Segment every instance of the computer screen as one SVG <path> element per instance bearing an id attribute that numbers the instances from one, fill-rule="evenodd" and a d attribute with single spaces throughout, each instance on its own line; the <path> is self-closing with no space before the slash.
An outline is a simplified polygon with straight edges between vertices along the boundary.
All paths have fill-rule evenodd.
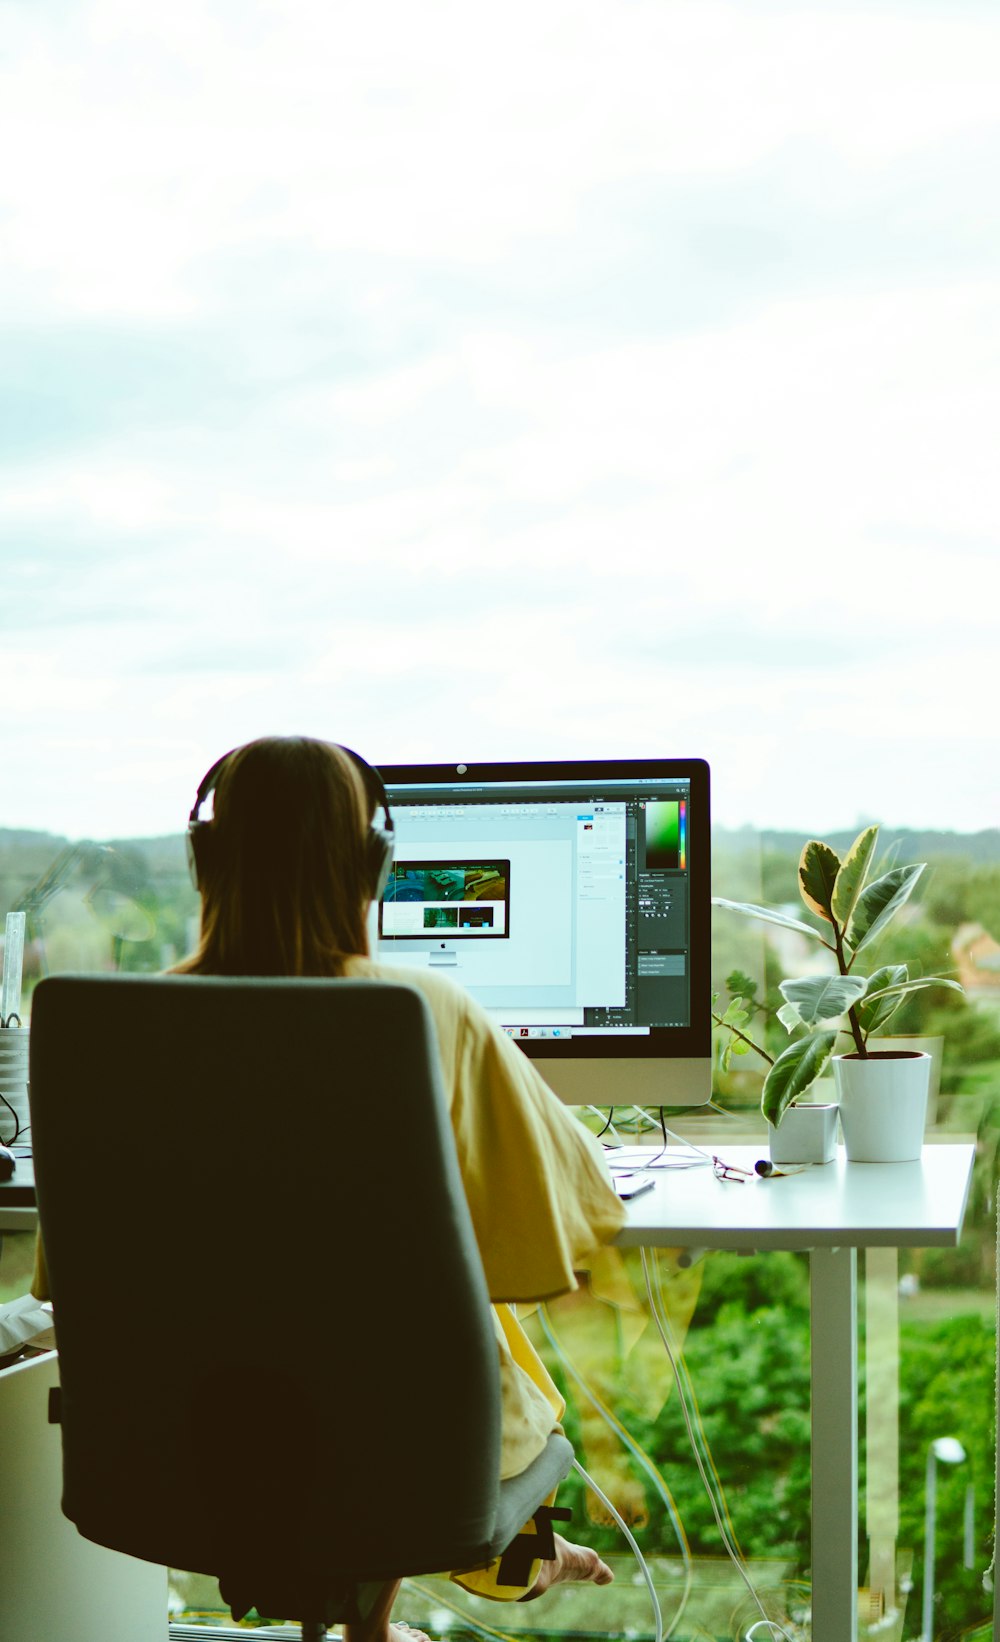
<path id="1" fill-rule="evenodd" d="M 695 1105 L 709 1101 L 711 1089 L 710 894 L 709 771 L 702 760 L 650 760 L 380 767 L 395 824 L 396 858 L 378 913 L 378 954 L 382 961 L 436 968 L 464 986 L 533 1060 L 550 1085 L 567 1101 L 598 1104 Z"/>

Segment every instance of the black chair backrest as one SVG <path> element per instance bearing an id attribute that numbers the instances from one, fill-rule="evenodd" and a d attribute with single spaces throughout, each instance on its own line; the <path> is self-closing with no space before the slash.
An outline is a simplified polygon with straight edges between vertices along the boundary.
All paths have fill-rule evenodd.
<path id="1" fill-rule="evenodd" d="M 475 1565 L 490 1537 L 496 1507 L 500 1419 L 497 1356 L 482 1269 L 460 1178 L 429 1011 L 414 989 L 377 982 L 166 977 L 52 977 L 35 989 L 31 1023 L 31 1112 L 39 1207 L 55 1312 L 62 1390 L 65 1513 L 93 1540 L 176 1568 L 327 1582 L 338 1573 L 369 1579 Z"/>

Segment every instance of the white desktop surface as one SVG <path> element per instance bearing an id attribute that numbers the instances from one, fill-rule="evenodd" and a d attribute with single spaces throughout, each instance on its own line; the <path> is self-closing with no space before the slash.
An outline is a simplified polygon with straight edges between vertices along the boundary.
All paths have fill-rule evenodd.
<path id="1" fill-rule="evenodd" d="M 753 1174 L 755 1160 L 766 1155 L 766 1147 L 720 1144 L 719 1158 L 751 1172 L 747 1181 L 716 1180 L 710 1164 L 689 1168 L 654 1168 L 656 1186 L 628 1204 L 629 1219 L 616 1241 L 623 1246 L 686 1246 L 738 1250 L 955 1246 L 959 1239 L 967 1205 L 975 1147 L 968 1143 L 926 1146 L 920 1161 L 892 1164 L 848 1164 L 842 1148 L 833 1162 L 792 1175 L 763 1178 Z M 629 1168 L 640 1168 L 637 1150 L 628 1148 Z"/>

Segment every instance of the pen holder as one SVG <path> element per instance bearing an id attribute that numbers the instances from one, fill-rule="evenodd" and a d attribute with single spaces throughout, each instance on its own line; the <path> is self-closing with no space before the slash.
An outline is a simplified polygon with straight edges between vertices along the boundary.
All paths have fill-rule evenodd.
<path id="1" fill-rule="evenodd" d="M 822 1164 L 832 1161 L 836 1151 L 837 1121 L 839 1108 L 837 1103 L 808 1103 L 800 1105 L 791 1105 L 786 1109 L 779 1126 L 768 1125 L 769 1153 L 772 1163 L 803 1163 Z"/>

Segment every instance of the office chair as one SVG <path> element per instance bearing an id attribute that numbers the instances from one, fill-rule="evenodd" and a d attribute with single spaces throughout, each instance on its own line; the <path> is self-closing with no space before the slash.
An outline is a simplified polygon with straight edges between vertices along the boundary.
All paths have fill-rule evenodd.
<path id="1" fill-rule="evenodd" d="M 540 1540 L 517 1534 L 570 1468 L 573 1450 L 557 1433 L 527 1473 L 498 1485 L 500 1420 L 497 1351 L 483 1272 L 461 1183 L 428 1008 L 416 991 L 379 982 L 170 977 L 53 977 L 40 982 L 32 1000 L 30 1089 L 38 1202 L 56 1321 L 63 1453 L 63 1510 L 86 1538 L 159 1564 L 216 1575 L 235 1619 L 249 1612 L 301 1621 L 303 1638 L 318 1639 L 335 1620 L 360 1621 L 388 1579 L 482 1565 L 508 1548 L 515 1562 L 552 1540 L 544 1510 L 534 1519 Z"/>

